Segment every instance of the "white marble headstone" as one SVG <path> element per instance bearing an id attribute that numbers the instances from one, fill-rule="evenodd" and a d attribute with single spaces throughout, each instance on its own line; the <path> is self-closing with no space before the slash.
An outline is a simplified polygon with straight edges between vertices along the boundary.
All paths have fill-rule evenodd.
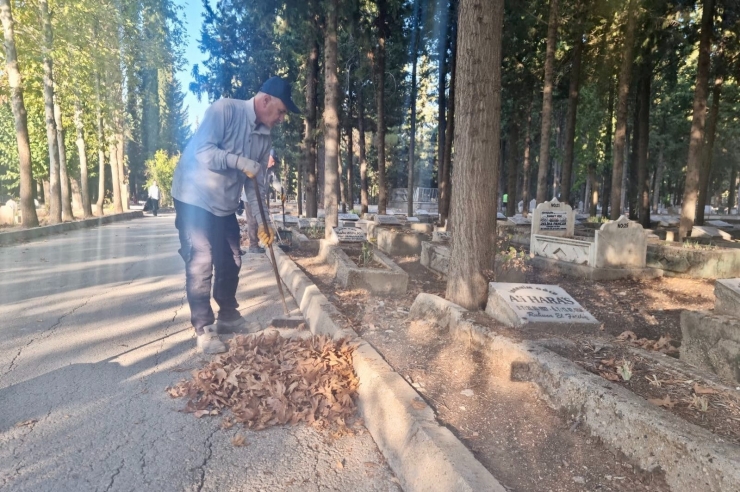
<path id="1" fill-rule="evenodd" d="M 366 234 L 362 229 L 355 227 L 337 227 L 332 229 L 331 238 L 334 243 L 351 243 L 364 242 L 366 239 Z"/>
<path id="2" fill-rule="evenodd" d="M 562 288 L 557 285 L 505 283 L 491 282 L 489 286 L 489 292 L 486 313 L 492 317 L 509 326 L 517 327 L 532 323 L 577 324 L 588 324 L 599 325 L 598 321 Z"/>
<path id="3" fill-rule="evenodd" d="M 14 212 L 11 208 L 6 205 L 2 205 L 0 208 L 0 225 L 14 225 Z"/>
<path id="4" fill-rule="evenodd" d="M 591 261 L 592 266 L 599 268 L 630 267 L 635 268 L 644 268 L 646 264 L 647 244 L 647 235 L 642 226 L 622 215 L 615 221 L 604 223 L 595 234 L 593 257 Z"/>
<path id="5" fill-rule="evenodd" d="M 571 207 L 567 204 L 558 202 L 557 198 L 553 198 L 550 202 L 546 202 L 539 204 L 532 214 L 532 227 L 531 234 L 543 234 L 564 237 L 573 237 L 575 222 L 575 214 Z"/>
<path id="6" fill-rule="evenodd" d="M 376 215 L 374 220 L 376 224 L 381 225 L 401 225 L 400 219 L 394 215 Z"/>

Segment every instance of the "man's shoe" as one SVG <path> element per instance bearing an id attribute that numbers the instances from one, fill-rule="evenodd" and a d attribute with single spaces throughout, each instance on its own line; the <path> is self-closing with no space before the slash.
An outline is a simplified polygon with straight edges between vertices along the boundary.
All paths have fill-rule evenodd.
<path id="1" fill-rule="evenodd" d="M 205 354 L 215 354 L 222 353 L 227 351 L 227 347 L 219 338 L 216 326 L 212 325 L 203 327 L 204 333 L 201 335 L 197 335 L 197 347 L 199 351 Z"/>
<path id="2" fill-rule="evenodd" d="M 250 246 L 249 249 L 249 253 L 256 254 L 263 254 L 265 253 L 265 249 L 259 246 Z"/>
<path id="3" fill-rule="evenodd" d="M 243 332 L 247 324 L 247 322 L 245 318 L 241 316 L 237 318 L 229 321 L 219 319 L 216 323 L 216 326 L 218 333 L 239 333 Z"/>

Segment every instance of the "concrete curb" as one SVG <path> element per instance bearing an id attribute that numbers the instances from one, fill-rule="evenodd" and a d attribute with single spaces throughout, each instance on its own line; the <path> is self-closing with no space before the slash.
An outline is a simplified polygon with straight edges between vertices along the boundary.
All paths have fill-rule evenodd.
<path id="1" fill-rule="evenodd" d="M 338 311 L 290 258 L 277 249 L 275 255 L 280 275 L 298 303 L 312 333 L 322 333 L 337 337 L 349 336 L 358 340 L 359 346 L 354 355 L 355 370 L 359 378 L 358 405 L 367 428 L 406 491 L 481 491 L 506 492 L 502 485 L 476 460 L 472 454 L 448 429 L 437 424 L 433 411 L 405 380 L 391 368 L 374 348 L 365 342 L 352 329 L 341 329 L 332 318 L 342 316 Z"/>
<path id="2" fill-rule="evenodd" d="M 15 231 L 10 232 L 0 233 L 0 246 L 12 244 L 21 241 L 26 241 L 56 234 L 87 228 L 96 227 L 101 225 L 143 217 L 143 211 L 133 211 L 124 213 L 117 214 L 71 222 L 66 222 L 59 224 Z"/>
<path id="3" fill-rule="evenodd" d="M 591 433 L 622 452 L 644 469 L 650 471 L 662 469 L 672 490 L 678 492 L 739 490 L 740 478 L 740 448 L 727 443 L 712 433 L 655 406 L 631 392 L 583 369 L 535 342 L 516 342 L 494 333 L 470 320 L 466 310 L 457 305 L 433 295 L 423 293 L 418 295 L 409 314 L 411 319 L 428 319 L 466 343 L 472 341 L 491 353 L 498 370 L 515 381 L 528 381 L 537 384 L 546 401 L 554 409 L 578 416 Z"/>
<path id="4" fill-rule="evenodd" d="M 662 277 L 664 272 L 660 269 L 650 267 L 642 268 L 625 267 L 613 268 L 597 268 L 586 265 L 581 265 L 574 263 L 565 262 L 545 257 L 536 256 L 530 259 L 532 265 L 543 270 L 549 271 L 577 278 L 582 278 L 594 281 L 607 281 L 627 278 L 637 280 L 647 280 Z"/>

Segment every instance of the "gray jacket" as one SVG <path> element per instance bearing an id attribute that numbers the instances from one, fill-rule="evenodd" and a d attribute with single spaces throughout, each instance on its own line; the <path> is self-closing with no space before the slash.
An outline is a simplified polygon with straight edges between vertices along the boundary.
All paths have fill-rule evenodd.
<path id="1" fill-rule="evenodd" d="M 203 120 L 186 148 L 175 169 L 171 193 L 174 198 L 181 202 L 200 207 L 217 216 L 226 216 L 236 212 L 243 188 L 252 211 L 259 212 L 254 184 L 243 174 L 245 169 L 254 174 L 264 203 L 266 192 L 265 178 L 270 149 L 272 144 L 269 128 L 256 122 L 253 98 L 248 101 L 224 98 L 213 103 L 206 112 Z M 254 213 L 258 222 L 263 223 L 259 213 Z"/>

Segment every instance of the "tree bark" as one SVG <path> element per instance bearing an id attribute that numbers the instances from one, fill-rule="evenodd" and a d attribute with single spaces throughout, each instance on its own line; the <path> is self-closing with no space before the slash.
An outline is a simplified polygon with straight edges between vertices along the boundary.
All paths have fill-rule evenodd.
<path id="1" fill-rule="evenodd" d="M 52 51 L 53 47 L 53 36 L 47 0 L 39 0 L 40 14 L 44 38 L 43 49 L 43 92 L 46 128 L 49 153 L 50 190 L 49 211 L 49 224 L 56 224 L 62 222 L 62 208 L 59 155 L 59 143 L 57 139 L 57 131 L 54 116 L 54 85 Z"/>
<path id="2" fill-rule="evenodd" d="M 518 151 L 519 131 L 519 124 L 515 117 L 511 124 L 508 137 L 507 164 L 507 191 L 508 197 L 507 208 L 505 212 L 507 217 L 513 217 L 516 213 L 516 206 L 517 202 L 516 187 L 517 180 L 519 149 Z"/>
<path id="3" fill-rule="evenodd" d="M 488 275 L 494 268 L 496 235 L 496 211 L 500 153 L 501 63 L 501 47 L 504 0 L 460 0 L 458 46 L 460 55 L 457 69 L 458 85 L 456 89 L 457 119 L 455 133 L 457 162 L 455 176 L 456 192 L 452 198 L 451 218 L 456 230 L 452 236 L 446 298 L 468 309 L 480 309 L 487 303 Z"/>
<path id="4" fill-rule="evenodd" d="M 653 190 L 652 201 L 653 213 L 657 214 L 659 209 L 660 201 L 660 194 L 663 177 L 664 170 L 665 166 L 663 150 L 663 144 L 661 143 L 658 150 L 657 167 L 655 177 L 655 182 Z"/>
<path id="5" fill-rule="evenodd" d="M 385 124 L 385 100 L 384 93 L 385 77 L 386 55 L 386 42 L 388 35 L 388 31 L 386 19 L 387 11 L 387 0 L 377 0 L 378 14 L 376 21 L 378 30 L 378 37 L 375 63 L 376 77 L 377 130 L 376 136 L 377 140 L 378 174 L 378 186 L 379 190 L 378 205 L 378 214 L 385 214 L 387 203 L 385 148 L 385 135 L 386 131 Z"/>
<path id="6" fill-rule="evenodd" d="M 0 0 L 0 19 L 3 28 L 6 68 L 10 90 L 11 107 L 13 115 L 19 159 L 20 181 L 20 203 L 23 228 L 37 227 L 39 225 L 33 195 L 33 184 L 31 154 L 27 120 L 27 114 L 23 97 L 22 80 L 18 62 L 14 34 L 14 21 L 12 13 L 10 0 Z"/>
<path id="7" fill-rule="evenodd" d="M 583 35 L 579 33 L 574 44 L 569 87 L 569 100 L 566 124 L 565 147 L 562 175 L 561 201 L 568 204 L 570 200 L 571 175 L 574 157 L 574 144 L 576 128 L 577 109 L 579 96 L 580 72 L 581 61 L 583 49 Z"/>
<path id="8" fill-rule="evenodd" d="M 558 22 L 558 0 L 550 0 L 550 7 L 545 64 L 544 71 L 543 98 L 541 118 L 540 146 L 536 201 L 538 204 L 547 200 L 547 177 L 549 168 L 550 152 L 550 134 L 552 122 L 552 107 L 553 73 Z"/>
<path id="9" fill-rule="evenodd" d="M 651 186 L 648 160 L 649 144 L 650 122 L 651 85 L 653 68 L 650 54 L 648 51 L 644 56 L 642 75 L 638 88 L 640 98 L 638 109 L 639 118 L 636 132 L 638 136 L 637 163 L 639 221 L 644 228 L 650 228 L 650 192 Z"/>
<path id="10" fill-rule="evenodd" d="M 441 224 L 445 224 L 450 214 L 450 199 L 452 190 L 451 173 L 451 157 L 454 138 L 455 124 L 455 102 L 456 78 L 457 56 L 457 11 L 455 10 L 453 14 L 452 26 L 453 40 L 452 38 L 450 77 L 450 90 L 447 105 L 447 118 L 445 138 L 444 157 L 441 168 L 442 172 L 441 182 L 439 179 L 439 196 L 438 200 Z"/>
<path id="11" fill-rule="evenodd" d="M 353 129 L 352 106 L 353 104 L 352 89 L 350 85 L 348 97 L 347 132 L 347 153 L 346 174 L 346 202 L 348 205 L 348 211 L 352 214 L 354 203 L 353 185 L 354 177 L 354 166 L 353 159 L 354 155 L 353 140 Z"/>
<path id="12" fill-rule="evenodd" d="M 531 133 L 532 113 L 534 101 L 534 93 L 530 97 L 526 119 L 526 126 L 524 148 L 522 171 L 523 176 L 522 191 L 523 210 L 522 215 L 527 218 L 529 211 L 529 199 L 531 171 L 530 157 L 531 139 Z"/>
<path id="13" fill-rule="evenodd" d="M 679 229 L 679 240 L 690 236 L 694 223 L 698 194 L 702 151 L 705 127 L 711 45 L 715 0 L 704 0 L 701 27 L 697 73 L 693 105 L 693 113 L 688 158 Z"/>
<path id="14" fill-rule="evenodd" d="M 59 155 L 60 181 L 62 216 L 62 220 L 74 220 L 71 197 L 69 176 L 68 175 L 66 151 L 64 143 L 64 132 L 61 108 L 57 96 L 54 101 L 54 114 L 58 145 Z"/>
<path id="15" fill-rule="evenodd" d="M 737 161 L 732 164 L 730 174 L 729 188 L 728 201 L 728 214 L 731 214 L 732 210 L 735 206 L 737 202 L 738 178 L 738 163 Z"/>
<path id="16" fill-rule="evenodd" d="M 79 100 L 75 98 L 75 108 L 74 119 L 76 131 L 76 142 L 78 150 L 80 167 L 80 185 L 82 200 L 82 208 L 84 218 L 92 217 L 92 212 L 89 187 L 86 148 L 86 144 L 84 136 L 84 125 L 82 115 L 82 107 Z"/>
<path id="17" fill-rule="evenodd" d="M 640 137 L 639 130 L 640 106 L 641 99 L 640 94 L 640 80 L 638 79 L 636 84 L 635 97 L 635 103 L 633 113 L 633 123 L 632 128 L 628 130 L 628 135 L 631 135 L 631 141 L 628 136 L 628 142 L 631 142 L 631 151 L 628 157 L 626 168 L 627 178 L 623 185 L 626 191 L 626 197 L 630 220 L 637 220 L 638 208 L 638 195 L 639 191 L 638 174 L 638 152 Z"/>
<path id="18" fill-rule="evenodd" d="M 614 111 L 614 88 L 612 76 L 610 74 L 609 83 L 607 107 L 608 116 L 605 134 L 605 154 L 603 176 L 602 205 L 602 210 L 601 214 L 602 218 L 608 217 L 609 206 L 611 197 L 611 192 L 612 170 L 610 164 L 613 160 L 612 149 L 613 140 L 612 138 Z"/>
<path id="19" fill-rule="evenodd" d="M 111 170 L 111 174 L 113 201 L 114 213 L 123 213 L 123 209 L 122 205 L 119 166 L 116 143 L 113 141 L 109 141 L 109 161 Z"/>
<path id="20" fill-rule="evenodd" d="M 619 73 L 616 118 L 616 128 L 614 138 L 611 189 L 611 203 L 610 218 L 614 220 L 618 219 L 622 212 L 621 202 L 622 198 L 622 180 L 627 127 L 627 116 L 629 89 L 634 51 L 633 46 L 634 42 L 636 22 L 637 18 L 636 13 L 635 0 L 629 0 L 627 7 L 627 15 L 625 36 L 623 48 L 622 61 Z"/>
<path id="21" fill-rule="evenodd" d="M 102 102 L 100 92 L 100 74 L 97 72 L 96 77 L 97 113 L 97 126 L 98 148 L 99 174 L 98 195 L 96 205 L 96 212 L 98 216 L 104 216 L 104 211 L 103 207 L 105 196 L 105 176 L 104 127 L 102 111 Z"/>
<path id="22" fill-rule="evenodd" d="M 358 89 L 358 97 L 357 101 L 358 109 L 358 133 L 359 135 L 358 142 L 361 188 L 361 214 L 368 214 L 368 185 L 365 130 L 364 121 L 364 99 L 363 95 L 364 89 L 361 83 Z"/>
<path id="23" fill-rule="evenodd" d="M 448 11 L 445 10 L 446 2 L 438 2 L 440 9 L 439 31 L 437 41 L 438 74 L 437 81 L 438 102 L 437 125 L 437 156 L 436 156 L 438 171 L 438 189 L 443 181 L 446 188 L 450 183 L 442 178 L 446 172 L 444 166 L 445 144 L 447 131 L 446 108 L 447 110 L 446 83 L 447 74 L 448 24 L 449 20 Z"/>
<path id="24" fill-rule="evenodd" d="M 306 115 L 304 123 L 304 166 L 306 177 L 306 217 L 317 218 L 317 151 L 316 146 L 317 102 L 317 93 L 319 62 L 319 44 L 314 41 L 310 48 L 306 66 L 308 71 L 306 78 Z"/>
<path id="25" fill-rule="evenodd" d="M 703 150 L 701 171 L 699 185 L 699 193 L 696 222 L 699 225 L 704 225 L 705 207 L 708 201 L 708 187 L 712 169 L 713 148 L 715 142 L 720 100 L 723 83 L 723 74 L 719 73 L 715 77 L 714 85 L 712 91 L 712 103 L 707 124 L 706 139 Z"/>
<path id="26" fill-rule="evenodd" d="M 324 183 L 325 239 L 331 238 L 331 228 L 338 226 L 338 198 L 337 194 L 339 137 L 339 120 L 338 116 L 339 88 L 337 69 L 337 22 L 338 0 L 327 1 L 324 68 L 325 74 L 324 133 L 325 158 Z"/>
<path id="27" fill-rule="evenodd" d="M 417 93 L 418 89 L 417 84 L 417 67 L 419 47 L 420 0 L 414 0 L 412 32 L 411 36 L 412 62 L 411 84 L 410 107 L 410 127 L 409 146 L 407 190 L 407 216 L 414 216 L 414 203 L 413 199 L 414 187 L 416 128 L 416 121 L 417 117 L 416 113 Z"/>

